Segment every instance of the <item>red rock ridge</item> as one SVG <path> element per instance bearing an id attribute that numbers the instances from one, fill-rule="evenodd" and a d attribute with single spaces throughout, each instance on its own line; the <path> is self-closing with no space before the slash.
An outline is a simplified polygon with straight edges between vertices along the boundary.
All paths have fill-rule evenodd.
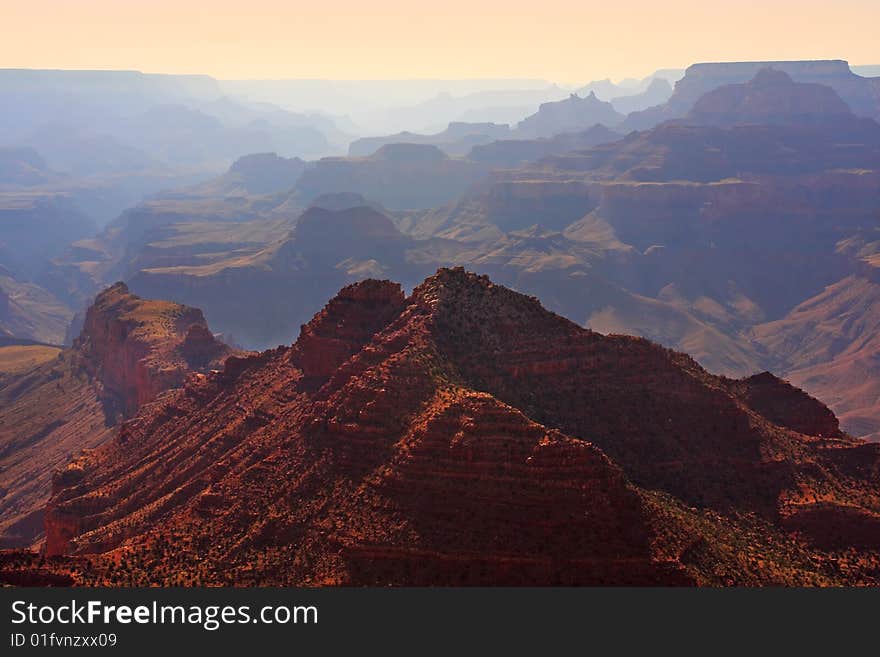
<path id="1" fill-rule="evenodd" d="M 832 502 L 873 518 L 880 510 L 875 453 L 845 436 L 809 436 L 773 422 L 745 403 L 735 387 L 750 385 L 710 375 L 688 358 L 639 339 L 595 334 L 542 309 L 538 302 L 461 270 L 439 270 L 404 301 L 393 284 L 372 281 L 349 287 L 305 327 L 297 344 L 245 359 L 230 359 L 225 371 L 162 397 L 124 424 L 119 439 L 75 461 L 62 476 L 47 512 L 48 552 L 112 554 L 125 561 L 124 575 L 94 575 L 93 583 L 230 584 L 671 584 L 715 582 L 720 568 L 732 583 L 804 583 L 830 577 L 804 544 L 782 533 L 795 512 Z M 848 523 L 843 515 L 841 536 L 852 530 L 853 546 L 871 522 Z M 764 564 L 738 562 L 744 540 Z M 779 403 L 762 401 L 768 408 L 790 410 L 791 392 L 784 389 Z M 794 530 L 810 541 L 808 522 Z M 743 528 L 744 516 L 759 529 Z"/>

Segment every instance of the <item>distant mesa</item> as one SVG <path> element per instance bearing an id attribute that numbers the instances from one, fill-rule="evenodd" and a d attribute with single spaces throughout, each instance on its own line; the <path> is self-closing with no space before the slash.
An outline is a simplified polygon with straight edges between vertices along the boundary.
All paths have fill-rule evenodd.
<path id="1" fill-rule="evenodd" d="M 427 144 L 393 143 L 384 145 L 371 155 L 370 159 L 377 161 L 383 161 L 401 163 L 416 163 L 441 162 L 449 158 L 438 146 Z"/>
<path id="2" fill-rule="evenodd" d="M 521 121 L 516 128 L 517 135 L 532 137 L 551 137 L 560 133 L 584 130 L 598 124 L 613 127 L 620 123 L 624 118 L 610 103 L 599 100 L 592 91 L 589 96 L 584 98 L 572 93 L 568 99 L 541 104 L 537 112 Z"/>
<path id="3" fill-rule="evenodd" d="M 775 61 L 719 63 L 700 63 L 689 66 L 683 78 L 676 83 L 674 93 L 666 103 L 630 114 L 622 125 L 623 130 L 647 129 L 667 120 L 685 117 L 704 94 L 725 85 L 745 83 L 752 79 L 764 68 L 786 73 L 795 82 L 825 85 L 832 88 L 856 115 L 880 119 L 880 78 L 866 78 L 853 74 L 847 62 L 840 60 L 818 60 L 814 61 Z"/>
<path id="4" fill-rule="evenodd" d="M 283 158 L 274 153 L 263 153 L 244 156 L 236 160 L 230 168 L 229 173 L 240 177 L 243 186 L 249 193 L 262 194 L 274 193 L 292 188 L 305 168 L 306 163 L 299 158 Z"/>
<path id="5" fill-rule="evenodd" d="M 361 194 L 350 192 L 338 192 L 332 193 L 322 194 L 308 204 L 308 208 L 319 208 L 335 212 L 361 207 L 370 207 L 384 215 L 385 211 L 380 204 L 370 201 Z"/>
<path id="6" fill-rule="evenodd" d="M 727 126 L 747 123 L 803 125 L 831 124 L 842 121 L 851 121 L 854 117 L 852 111 L 831 87 L 813 83 L 797 83 L 784 71 L 766 68 L 760 70 L 753 79 L 746 83 L 725 85 L 707 93 L 698 100 L 687 116 L 687 120 L 698 124 Z"/>
<path id="7" fill-rule="evenodd" d="M 159 198 L 171 200 L 220 199 L 225 197 L 270 195 L 288 192 L 292 189 L 307 166 L 305 161 L 297 157 L 291 158 L 282 157 L 273 152 L 244 155 L 236 159 L 226 172 L 221 175 L 189 187 L 160 193 Z"/>

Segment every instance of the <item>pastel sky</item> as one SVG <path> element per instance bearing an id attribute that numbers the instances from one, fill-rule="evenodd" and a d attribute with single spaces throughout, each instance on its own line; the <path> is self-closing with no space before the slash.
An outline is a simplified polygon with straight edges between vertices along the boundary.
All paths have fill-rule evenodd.
<path id="1" fill-rule="evenodd" d="M 419 0 L 0 0 L 0 67 L 123 69 L 175 73 L 207 73 L 220 78 L 323 78 L 350 79 L 531 77 L 571 83 L 606 77 L 644 76 L 659 67 L 682 67 L 697 61 L 841 58 L 856 64 L 880 64 L 880 0 L 670 0 L 663 2 L 645 0 L 448 0 L 427 2 Z"/>

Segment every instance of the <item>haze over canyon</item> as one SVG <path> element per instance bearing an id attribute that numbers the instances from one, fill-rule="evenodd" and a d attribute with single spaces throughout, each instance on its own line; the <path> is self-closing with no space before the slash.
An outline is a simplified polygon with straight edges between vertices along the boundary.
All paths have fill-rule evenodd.
<path id="1" fill-rule="evenodd" d="M 372 81 L 238 80 L 119 71 L 0 70 L 0 582 L 23 585 L 878 585 L 880 571 L 880 67 L 829 60 L 702 62 L 637 78 L 561 85 L 538 79 Z"/>

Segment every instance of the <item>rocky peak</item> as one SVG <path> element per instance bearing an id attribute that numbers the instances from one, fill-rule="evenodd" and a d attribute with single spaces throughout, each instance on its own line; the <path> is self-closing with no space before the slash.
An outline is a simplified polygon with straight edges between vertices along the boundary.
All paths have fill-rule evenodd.
<path id="1" fill-rule="evenodd" d="M 428 329 L 433 341 L 449 360 L 468 370 L 485 370 L 505 366 L 499 361 L 525 343 L 534 344 L 531 349 L 539 342 L 546 348 L 575 334 L 586 336 L 593 335 L 569 321 L 543 308 L 537 298 L 519 293 L 494 283 L 488 277 L 457 268 L 442 268 L 414 290 L 409 302 L 429 315 Z"/>
<path id="2" fill-rule="evenodd" d="M 358 351 L 395 317 L 403 308 L 405 299 L 403 291 L 398 283 L 369 279 L 343 288 L 308 324 L 302 326 L 300 335 L 292 350 L 291 359 L 303 372 L 306 388 L 316 388 L 330 377 L 342 363 Z"/>
<path id="3" fill-rule="evenodd" d="M 466 271 L 464 267 L 455 267 L 451 268 L 441 268 L 433 275 L 429 277 L 421 284 L 415 288 L 410 299 L 410 303 L 436 309 L 454 306 L 460 308 L 467 306 L 472 308 L 485 303 L 487 295 L 491 293 L 496 287 L 487 276 Z"/>

